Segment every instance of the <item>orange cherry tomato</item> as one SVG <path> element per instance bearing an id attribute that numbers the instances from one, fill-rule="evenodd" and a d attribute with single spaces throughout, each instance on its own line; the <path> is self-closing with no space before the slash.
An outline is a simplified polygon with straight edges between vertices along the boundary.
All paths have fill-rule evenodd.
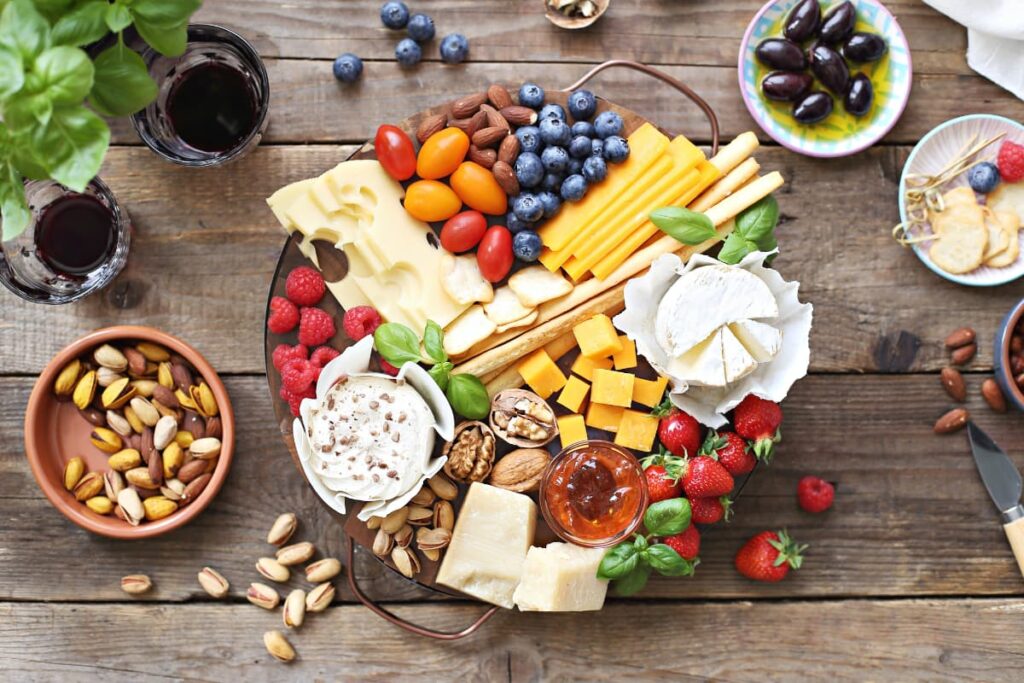
<path id="1" fill-rule="evenodd" d="M 443 183 L 435 180 L 420 180 L 410 184 L 406 190 L 404 205 L 406 211 L 416 219 L 428 222 L 442 221 L 452 217 L 462 208 L 462 202 L 453 190 Z"/>
<path id="2" fill-rule="evenodd" d="M 470 146 L 470 140 L 464 131 L 457 128 L 446 128 L 430 136 L 423 144 L 417 157 L 416 172 L 423 179 L 438 179 L 451 175 L 465 158 Z"/>
<path id="3" fill-rule="evenodd" d="M 472 208 L 486 214 L 495 215 L 502 215 L 506 213 L 508 208 L 507 195 L 489 170 L 474 162 L 463 162 L 451 176 L 450 181 L 451 187 L 463 202 Z"/>

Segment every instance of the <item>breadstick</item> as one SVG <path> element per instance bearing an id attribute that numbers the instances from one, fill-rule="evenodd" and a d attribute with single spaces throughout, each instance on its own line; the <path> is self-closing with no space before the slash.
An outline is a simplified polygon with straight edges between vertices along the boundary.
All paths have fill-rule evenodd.
<path id="1" fill-rule="evenodd" d="M 753 132 L 747 131 L 738 136 L 724 147 L 719 150 L 718 154 L 708 161 L 717 168 L 724 176 L 753 154 L 759 146 L 759 141 Z"/>
<path id="2" fill-rule="evenodd" d="M 747 181 L 756 176 L 760 169 L 760 164 L 751 156 L 706 190 L 687 207 L 693 210 L 702 212 L 718 203 L 744 185 Z"/>

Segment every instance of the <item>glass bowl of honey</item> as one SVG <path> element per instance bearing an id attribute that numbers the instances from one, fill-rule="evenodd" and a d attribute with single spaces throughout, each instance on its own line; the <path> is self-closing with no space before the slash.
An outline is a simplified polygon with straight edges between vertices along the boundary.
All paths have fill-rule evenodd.
<path id="1" fill-rule="evenodd" d="M 648 495 L 643 470 L 636 458 L 626 449 L 607 441 L 589 440 L 569 445 L 549 463 L 542 478 L 539 495 L 541 511 L 545 520 L 554 533 L 567 542 L 586 547 L 604 547 L 613 545 L 625 539 L 639 527 L 646 508 Z"/>

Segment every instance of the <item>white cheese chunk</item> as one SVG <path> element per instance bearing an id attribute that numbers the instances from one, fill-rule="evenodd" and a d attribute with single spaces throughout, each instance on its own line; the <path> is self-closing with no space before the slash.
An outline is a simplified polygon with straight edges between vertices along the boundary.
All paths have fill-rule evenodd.
<path id="1" fill-rule="evenodd" d="M 521 582 L 513 595 L 514 603 L 523 611 L 593 611 L 602 609 L 609 581 L 596 578 L 598 566 L 605 552 L 604 548 L 586 548 L 565 543 L 551 543 L 546 548 L 531 547 L 523 566 Z"/>
<path id="2" fill-rule="evenodd" d="M 720 328 L 722 336 L 722 353 L 725 370 L 725 378 L 727 384 L 735 382 L 756 369 L 758 363 L 726 325 Z"/>
<path id="3" fill-rule="evenodd" d="M 774 326 L 764 323 L 749 320 L 731 324 L 729 328 L 758 363 L 765 363 L 770 361 L 781 351 L 782 337 L 782 332 Z"/>
<path id="4" fill-rule="evenodd" d="M 534 537 L 538 507 L 528 496 L 476 482 L 470 486 L 458 516 L 454 531 L 437 576 L 437 583 L 460 591 L 475 598 L 507 608 L 513 608 L 513 595 L 521 580 L 523 566 Z"/>
<path id="5" fill-rule="evenodd" d="M 681 355 L 670 359 L 667 370 L 671 376 L 682 379 L 695 386 L 721 387 L 727 385 L 722 345 L 722 328 L 718 328 L 704 340 Z"/>

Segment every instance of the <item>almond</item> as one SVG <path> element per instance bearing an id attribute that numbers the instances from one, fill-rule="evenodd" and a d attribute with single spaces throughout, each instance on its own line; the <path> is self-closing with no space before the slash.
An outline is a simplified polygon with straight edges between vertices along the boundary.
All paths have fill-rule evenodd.
<path id="1" fill-rule="evenodd" d="M 538 113 L 531 108 L 518 105 L 512 105 L 500 109 L 499 113 L 506 121 L 517 126 L 532 125 L 538 121 Z"/>
<path id="2" fill-rule="evenodd" d="M 946 434 L 951 433 L 963 428 L 970 419 L 970 414 L 965 408 L 956 408 L 946 413 L 937 420 L 933 428 L 935 433 L 940 434 Z"/>
<path id="3" fill-rule="evenodd" d="M 493 149 L 482 149 L 472 144 L 469 151 L 469 159 L 474 162 L 488 169 L 492 168 L 497 159 L 497 152 Z"/>
<path id="4" fill-rule="evenodd" d="M 550 460 L 550 455 L 546 450 L 538 448 L 522 448 L 511 451 L 504 456 L 494 465 L 488 481 L 490 485 L 520 493 L 532 492 L 538 489 L 543 474 Z"/>
<path id="5" fill-rule="evenodd" d="M 1005 398 L 1001 389 L 995 379 L 991 378 L 987 378 L 982 384 L 981 389 L 981 393 L 985 401 L 994 412 L 1003 413 L 1007 412 L 1007 406 Z"/>
<path id="6" fill-rule="evenodd" d="M 437 114 L 425 117 L 418 127 L 416 135 L 417 139 L 421 144 L 434 134 L 445 128 L 448 122 L 446 114 Z"/>
<path id="7" fill-rule="evenodd" d="M 487 91 L 488 100 L 498 110 L 512 105 L 513 101 L 507 89 L 503 86 L 496 84 L 492 84 Z"/>
<path id="8" fill-rule="evenodd" d="M 515 134 L 510 134 L 505 137 L 500 144 L 497 154 L 498 160 L 510 165 L 514 163 L 520 152 L 520 143 L 518 138 Z"/>
<path id="9" fill-rule="evenodd" d="M 975 331 L 969 327 L 962 327 L 955 330 L 948 335 L 945 341 L 946 348 L 951 350 L 973 343 L 976 338 Z"/>
<path id="10" fill-rule="evenodd" d="M 957 370 L 951 367 L 946 367 L 941 370 L 940 377 L 943 386 L 950 397 L 959 402 L 964 402 L 966 399 L 966 387 L 964 379 L 961 373 Z"/>
<path id="11" fill-rule="evenodd" d="M 485 148 L 495 147 L 508 135 L 508 129 L 500 127 L 486 127 L 475 132 L 471 137 L 472 143 L 478 147 Z"/>
<path id="12" fill-rule="evenodd" d="M 977 350 L 977 345 L 974 343 L 969 343 L 954 350 L 951 355 L 951 362 L 955 365 L 965 365 L 973 358 Z"/>
<path id="13" fill-rule="evenodd" d="M 491 168 L 492 173 L 500 187 L 510 196 L 518 195 L 520 191 L 520 187 L 517 178 L 513 169 L 509 163 L 502 161 L 496 161 Z"/>
<path id="14" fill-rule="evenodd" d="M 479 92 L 464 97 L 454 101 L 451 106 L 451 110 L 452 116 L 458 119 L 469 117 L 476 113 L 479 109 L 481 105 L 487 101 L 487 93 L 483 92 Z"/>
<path id="15" fill-rule="evenodd" d="M 504 128 L 506 132 L 510 132 L 511 128 L 508 121 L 493 107 L 487 104 L 483 104 L 479 109 L 487 115 L 488 127 L 495 127 Z"/>

